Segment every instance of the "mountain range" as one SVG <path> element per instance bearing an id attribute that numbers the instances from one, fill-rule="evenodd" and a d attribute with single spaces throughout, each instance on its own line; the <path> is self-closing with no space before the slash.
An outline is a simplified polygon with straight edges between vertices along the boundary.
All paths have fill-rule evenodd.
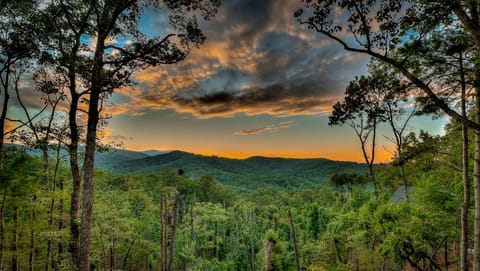
<path id="1" fill-rule="evenodd" d="M 116 150 L 105 153 L 101 153 L 96 156 L 96 167 L 105 170 L 118 173 L 129 173 L 156 174 L 166 170 L 177 171 L 181 169 L 188 177 L 197 178 L 204 176 L 210 176 L 227 185 L 246 190 L 266 186 L 275 186 L 285 188 L 313 187 L 320 185 L 325 185 L 333 174 L 343 172 L 366 172 L 366 167 L 362 164 L 353 162 L 337 161 L 321 158 L 300 159 L 284 158 L 275 158 L 256 156 L 245 159 L 235 159 L 212 156 L 206 156 L 180 151 L 173 151 L 165 153 L 154 151 L 139 152 L 124 150 Z"/>
<path id="2" fill-rule="evenodd" d="M 211 176 L 223 184 L 247 191 L 261 187 L 272 186 L 289 189 L 313 187 L 327 184 L 332 175 L 343 172 L 355 172 L 364 173 L 368 170 L 365 165 L 360 163 L 344 161 L 336 161 L 323 158 L 296 159 L 290 158 L 276 158 L 256 156 L 245 159 L 234 159 L 215 156 L 206 156 L 180 151 L 160 151 L 156 150 L 138 151 L 119 149 L 113 149 L 106 152 L 97 152 L 95 158 L 95 168 L 116 173 L 129 174 L 158 174 L 167 170 L 172 170 L 176 172 L 181 169 L 188 178 L 199 178 L 203 176 Z M 41 155 L 39 150 L 26 149 L 31 155 Z M 67 158 L 66 152 L 62 151 L 62 157 Z M 23 148 L 17 144 L 17 148 Z"/>

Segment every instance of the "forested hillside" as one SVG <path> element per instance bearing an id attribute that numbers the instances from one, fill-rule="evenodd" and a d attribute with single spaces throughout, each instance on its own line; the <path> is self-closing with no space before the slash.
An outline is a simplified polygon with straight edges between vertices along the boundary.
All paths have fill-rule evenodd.
<path id="1" fill-rule="evenodd" d="M 362 164 L 351 162 L 343 162 L 324 159 L 293 159 L 281 158 L 253 157 L 246 159 L 232 159 L 210 156 L 204 156 L 178 151 L 137 159 L 118 159 L 125 157 L 122 150 L 115 150 L 108 154 L 100 154 L 97 166 L 111 172 L 126 173 L 159 173 L 166 170 L 171 170 L 175 171 L 182 170 L 187 177 L 198 178 L 205 175 L 211 176 L 223 184 L 246 190 L 250 190 L 266 186 L 276 186 L 280 188 L 308 188 L 326 184 L 332 175 L 343 172 L 366 172 L 366 167 Z"/>
<path id="2" fill-rule="evenodd" d="M 392 164 L 374 167 L 380 186 L 379 196 L 375 198 L 366 175 L 355 173 L 336 173 L 325 186 L 289 189 L 271 186 L 240 192 L 232 186 L 224 185 L 208 175 L 192 178 L 173 171 L 151 174 L 136 173 L 116 174 L 97 170 L 92 245 L 92 268 L 103 270 L 159 270 L 163 264 L 173 266 L 171 270 L 263 270 L 268 263 L 275 270 L 295 270 L 297 260 L 301 270 L 373 270 L 382 265 L 387 270 L 400 270 L 407 266 L 419 266 L 420 270 L 439 267 L 453 269 L 458 266 L 457 250 L 458 244 L 459 222 L 456 216 L 461 201 L 461 172 L 454 169 L 456 161 L 452 159 L 459 148 L 456 138 L 459 132 L 459 126 L 449 126 L 449 132 L 445 137 L 415 136 L 416 141 L 407 147 L 414 155 L 405 169 L 413 188 L 408 194 L 411 204 L 404 200 L 396 204 L 391 199 L 392 194 L 402 183 L 398 173 L 398 167 Z M 0 240 L 4 245 L 0 259 L 6 269 L 13 265 L 26 269 L 30 266 L 35 269 L 71 270 L 68 248 L 69 244 L 68 210 L 71 187 L 68 170 L 63 165 L 53 172 L 50 186 L 44 186 L 42 159 L 8 148 L 1 177 L 4 181 L 2 194 Z M 194 156 L 175 151 L 173 155 Z M 250 158 L 252 163 L 266 158 Z M 263 167 L 279 162 L 274 160 Z"/>

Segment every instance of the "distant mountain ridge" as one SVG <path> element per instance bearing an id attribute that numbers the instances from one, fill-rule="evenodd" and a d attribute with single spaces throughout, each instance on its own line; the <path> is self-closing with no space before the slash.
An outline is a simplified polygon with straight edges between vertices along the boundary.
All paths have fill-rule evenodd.
<path id="1" fill-rule="evenodd" d="M 111 172 L 124 173 L 159 173 L 166 170 L 177 170 L 182 169 L 188 177 L 196 178 L 204 176 L 212 176 L 224 184 L 247 190 L 270 185 L 285 188 L 313 187 L 327 184 L 330 177 L 336 173 L 345 172 L 366 172 L 366 167 L 361 163 L 342 161 L 335 161 L 323 158 L 294 159 L 290 158 L 275 158 L 256 156 L 245 159 L 235 159 L 212 156 L 206 156 L 180 151 L 172 151 L 167 153 L 151 156 L 139 157 L 138 159 L 124 159 L 125 155 L 121 152 L 116 155 L 114 151 L 110 157 L 105 156 L 95 162 L 98 167 Z"/>
<path id="2" fill-rule="evenodd" d="M 245 159 L 234 159 L 215 156 L 206 156 L 180 151 L 169 151 L 171 152 L 153 150 L 143 151 L 135 151 L 120 149 L 112 149 L 105 152 L 97 152 L 95 156 L 95 164 L 96 168 L 118 173 L 134 173 L 147 174 L 152 173 L 157 174 L 167 170 L 175 171 L 182 169 L 188 177 L 197 178 L 204 176 L 210 176 L 225 184 L 246 191 L 267 186 L 274 186 L 288 189 L 293 188 L 312 187 L 326 184 L 332 175 L 343 172 L 366 172 L 366 166 L 355 162 L 341 161 L 335 161 L 323 158 L 308 158 L 304 159 L 282 158 L 275 158 L 259 156 L 255 156 Z M 40 155 L 40 150 L 27 149 L 31 155 Z M 62 151 L 62 159 L 68 159 L 67 151 Z M 12 146 L 10 143 L 5 145 Z"/>

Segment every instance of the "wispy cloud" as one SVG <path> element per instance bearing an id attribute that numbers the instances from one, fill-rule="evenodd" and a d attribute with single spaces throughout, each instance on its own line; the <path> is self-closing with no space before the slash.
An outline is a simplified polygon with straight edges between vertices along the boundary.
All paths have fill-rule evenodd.
<path id="1" fill-rule="evenodd" d="M 251 135 L 256 135 L 269 132 L 275 132 L 280 130 L 289 128 L 293 121 L 285 121 L 287 122 L 282 122 L 278 124 L 272 125 L 267 125 L 267 126 L 250 129 L 241 130 L 234 133 L 236 135 L 242 136 Z"/>

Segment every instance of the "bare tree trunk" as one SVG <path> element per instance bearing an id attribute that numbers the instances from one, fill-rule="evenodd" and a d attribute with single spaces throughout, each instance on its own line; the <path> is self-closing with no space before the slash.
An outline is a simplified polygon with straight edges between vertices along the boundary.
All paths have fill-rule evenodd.
<path id="1" fill-rule="evenodd" d="M 460 252 L 460 269 L 463 271 L 468 271 L 469 267 L 468 262 L 468 243 L 469 235 L 468 216 L 470 204 L 470 193 L 469 168 L 468 145 L 469 145 L 468 132 L 468 128 L 466 124 L 462 123 L 462 160 L 463 166 L 462 170 L 463 172 L 462 176 L 463 180 L 463 193 L 464 199 L 461 208 L 461 229 Z M 460 59 L 461 85 L 461 113 L 463 117 L 467 118 L 466 105 L 466 88 L 464 71 L 462 58 L 463 54 L 460 54 Z"/>
<path id="2" fill-rule="evenodd" d="M 97 39 L 93 66 L 92 75 L 88 114 L 87 130 L 85 150 L 85 155 L 83 167 L 83 183 L 82 212 L 80 234 L 80 239 L 78 268 L 82 271 L 90 271 L 90 263 L 89 259 L 91 239 L 91 229 L 93 210 L 94 188 L 94 158 L 96 146 L 97 127 L 99 119 L 99 111 L 100 95 L 102 88 L 103 55 L 105 47 L 104 41 L 107 37 L 105 33 L 99 33 Z"/>
<path id="3" fill-rule="evenodd" d="M 116 270 L 115 257 L 115 236 L 111 237 L 112 243 L 110 247 L 110 270 L 112 271 Z"/>
<path id="4" fill-rule="evenodd" d="M 123 263 L 122 268 L 123 270 L 127 270 L 127 266 L 128 260 L 131 250 L 131 249 L 133 246 L 135 242 L 135 240 L 131 240 L 133 241 L 131 242 L 123 259 Z"/>
<path id="5" fill-rule="evenodd" d="M 265 247 L 265 271 L 272 271 L 272 253 L 274 245 L 270 240 L 267 240 Z"/>
<path id="6" fill-rule="evenodd" d="M 160 203 L 160 217 L 161 237 L 161 271 L 166 271 L 167 269 L 167 211 L 166 200 L 162 199 Z"/>
<path id="7" fill-rule="evenodd" d="M 301 270 L 300 265 L 299 254 L 298 250 L 296 237 L 294 223 L 292 215 L 290 210 L 288 210 L 287 216 L 288 216 L 290 228 L 290 236 L 292 243 L 292 244 L 294 251 L 296 267 L 296 270 L 299 271 Z"/>
<path id="8" fill-rule="evenodd" d="M 92 93 L 90 102 L 89 117 L 87 135 L 85 158 L 83 170 L 84 172 L 82 206 L 82 212 L 80 232 L 80 240 L 81 240 L 79 248 L 79 269 L 81 270 L 90 271 L 89 264 L 90 266 L 89 258 L 91 238 L 91 229 L 93 210 L 94 184 L 94 157 L 96 145 L 96 135 L 98 119 L 98 93 L 96 96 Z"/>
<path id="9" fill-rule="evenodd" d="M 194 197 L 191 204 L 190 209 L 190 235 L 191 241 L 194 241 L 195 234 L 194 223 L 194 215 L 193 211 L 195 203 L 195 195 Z"/>
<path id="10" fill-rule="evenodd" d="M 474 219 L 474 254 L 473 261 L 474 271 L 480 271 L 480 130 L 475 130 L 475 149 L 474 172 L 474 200 L 475 204 Z M 480 86 L 477 86 L 475 92 L 475 108 L 476 106 L 475 118 L 477 123 L 480 123 Z"/>
<path id="11" fill-rule="evenodd" d="M 373 167 L 375 160 L 376 137 L 377 122 L 375 118 L 373 125 L 372 146 L 370 161 L 368 163 L 369 171 L 371 178 L 372 183 L 374 187 L 374 191 L 375 197 L 378 197 L 379 188 L 374 174 Z"/>
<path id="12" fill-rule="evenodd" d="M 30 229 L 30 243 L 29 262 L 29 271 L 34 271 L 35 259 L 35 233 L 33 225 Z M 32 213 L 32 221 L 35 221 L 36 217 L 36 212 L 35 208 L 33 208 Z M 37 197 L 35 194 L 33 197 L 33 204 L 35 204 L 36 199 L 37 201 Z"/>
<path id="13" fill-rule="evenodd" d="M 393 114 L 394 110 L 391 103 L 387 101 L 386 105 L 387 111 L 387 119 L 389 124 L 392 129 L 392 132 L 394 136 L 394 142 L 396 146 L 397 157 L 400 162 L 399 166 L 400 170 L 400 174 L 403 186 L 404 186 L 405 200 L 409 202 L 408 184 L 405 172 L 405 163 L 403 160 L 403 154 L 402 156 L 403 148 L 403 135 L 411 118 L 413 117 L 416 111 L 416 107 L 412 110 L 402 125 L 398 125 L 396 122 L 397 117 Z"/>
<path id="14" fill-rule="evenodd" d="M 444 246 L 444 254 L 445 270 L 449 271 L 448 270 L 449 266 L 450 262 L 449 264 L 448 249 L 448 243 L 449 242 L 445 241 Z M 468 271 L 468 266 L 467 269 Z"/>
<path id="15" fill-rule="evenodd" d="M 74 265 L 78 266 L 79 255 L 78 255 L 80 235 L 79 220 L 81 181 L 80 169 L 78 159 L 78 147 L 79 137 L 76 116 L 78 107 L 79 95 L 74 90 L 71 91 L 72 99 L 69 114 L 70 140 L 69 149 L 70 167 L 72 175 L 73 184 L 71 196 L 70 213 L 70 226 L 71 240 L 69 248 Z M 69 80 L 75 80 L 74 74 L 72 78 Z"/>
<path id="16" fill-rule="evenodd" d="M 9 80 L 9 69 L 7 66 L 6 71 L 5 81 L 1 78 L 4 93 L 2 108 L 2 111 L 0 115 L 0 170 L 3 166 L 3 159 L 4 155 L 3 150 L 4 140 L 6 115 L 8 110 L 8 106 L 9 98 L 10 98 L 8 90 Z"/>
<path id="17" fill-rule="evenodd" d="M 177 218 L 178 212 L 177 202 L 175 199 L 172 204 L 172 220 L 170 225 L 171 229 L 170 251 L 169 259 L 168 268 L 169 271 L 173 271 L 174 269 L 175 245 L 176 232 L 178 216 Z"/>
<path id="18" fill-rule="evenodd" d="M 400 173 L 402 181 L 403 187 L 404 185 L 405 200 L 407 203 L 410 202 L 409 197 L 408 189 L 408 185 L 407 180 L 405 174 L 405 167 L 403 163 L 400 166 Z"/>
<path id="19" fill-rule="evenodd" d="M 359 129 L 354 123 L 350 125 L 354 130 L 361 143 L 361 148 L 364 159 L 367 166 L 370 179 L 374 189 L 374 194 L 377 199 L 378 196 L 378 187 L 374 173 L 373 167 L 375 160 L 376 137 L 376 133 L 377 123 L 376 119 L 374 120 L 370 131 L 365 131 L 365 127 L 363 127 L 363 118 Z M 372 132 L 371 147 L 370 156 L 368 155 L 367 146 L 367 141 L 369 137 L 370 132 Z"/>

